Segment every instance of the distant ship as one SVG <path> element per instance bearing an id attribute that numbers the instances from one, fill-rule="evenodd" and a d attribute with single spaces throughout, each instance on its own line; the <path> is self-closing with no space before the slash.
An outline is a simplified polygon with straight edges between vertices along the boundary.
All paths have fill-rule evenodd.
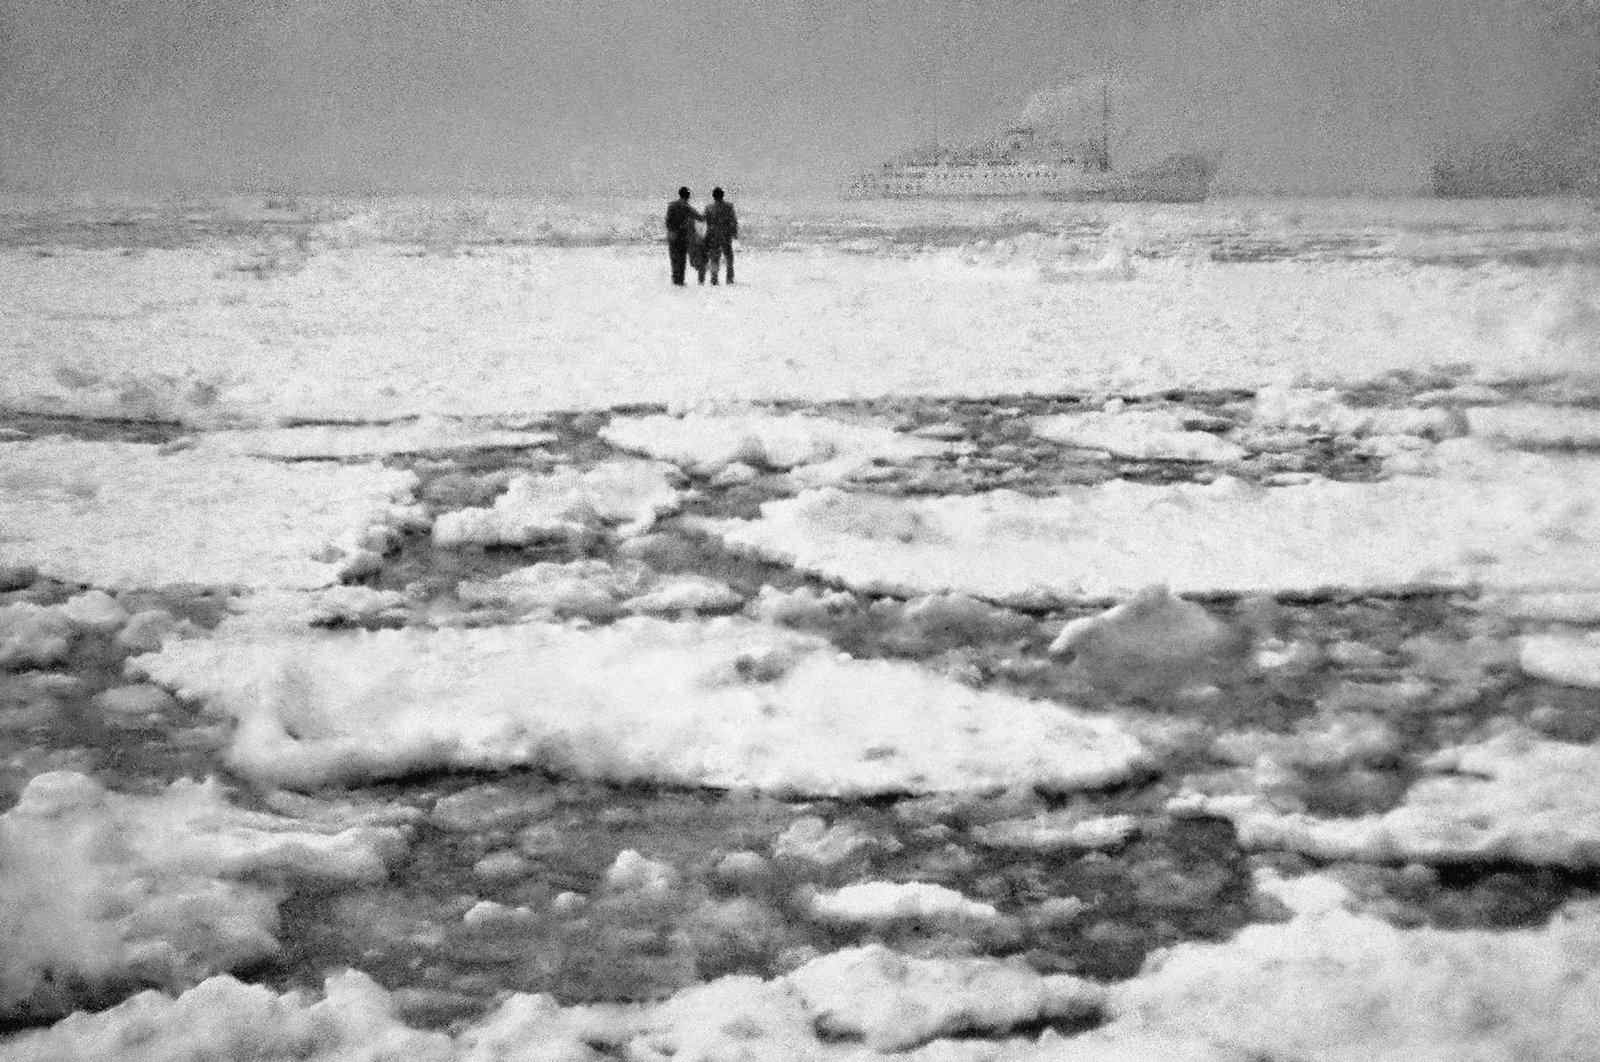
<path id="1" fill-rule="evenodd" d="M 1066 141 L 1036 123 L 1023 120 L 1009 125 L 1000 136 L 965 146 L 935 145 L 911 150 L 851 180 L 848 190 L 853 196 L 872 198 L 975 198 L 1004 197 L 1076 200 L 1199 202 L 1208 196 L 1219 165 L 1214 157 L 1194 152 L 1177 152 L 1151 166 L 1122 172 L 1111 164 L 1109 90 L 1102 89 L 1100 135 L 1075 142 Z"/>
<path id="2" fill-rule="evenodd" d="M 1600 177 L 1591 166 L 1586 166 L 1580 151 L 1553 149 L 1536 138 L 1524 135 L 1482 140 L 1454 145 L 1436 152 L 1430 171 L 1432 195 L 1443 198 L 1593 195 L 1600 192 Z"/>
<path id="3" fill-rule="evenodd" d="M 1151 167 L 1129 172 L 1095 168 L 1071 159 L 1045 160 L 941 160 L 933 162 L 892 162 L 852 180 L 848 191 L 854 196 L 896 198 L 973 198 L 1000 197 L 1119 201 L 1198 202 L 1207 198 L 1217 170 L 1215 161 L 1203 155 L 1181 152 Z"/>

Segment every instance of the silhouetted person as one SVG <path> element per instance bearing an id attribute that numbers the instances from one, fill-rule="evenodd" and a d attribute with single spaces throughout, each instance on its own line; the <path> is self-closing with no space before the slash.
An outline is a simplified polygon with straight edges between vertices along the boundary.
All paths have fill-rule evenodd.
<path id="1" fill-rule="evenodd" d="M 729 284 L 734 283 L 734 271 L 733 240 L 738 234 L 737 216 L 732 204 L 725 201 L 723 188 L 713 188 L 713 203 L 706 208 L 704 215 L 706 227 L 706 256 L 712 284 L 717 285 L 720 259 L 725 255 L 727 266 L 726 277 Z"/>
<path id="2" fill-rule="evenodd" d="M 677 199 L 668 205 L 665 218 L 672 283 L 679 286 L 684 285 L 687 258 L 697 238 L 695 223 L 704 219 L 689 203 L 691 193 L 688 187 L 680 187 Z"/>

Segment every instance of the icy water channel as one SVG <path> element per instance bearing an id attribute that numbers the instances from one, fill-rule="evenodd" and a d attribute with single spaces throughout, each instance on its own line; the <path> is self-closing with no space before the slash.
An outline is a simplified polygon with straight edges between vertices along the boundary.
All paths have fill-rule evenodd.
<path id="1" fill-rule="evenodd" d="M 857 658 L 910 659 L 969 684 L 1104 712 L 1116 706 L 1163 727 L 1166 740 L 1152 769 L 1121 785 L 1091 792 L 793 800 L 759 794 L 596 783 L 541 770 L 430 774 L 352 788 L 342 798 L 417 810 L 410 847 L 379 887 L 282 882 L 280 955 L 240 975 L 277 987 L 319 987 L 327 970 L 356 966 L 396 991 L 407 1020 L 434 1026 L 487 1011 L 505 991 L 552 992 L 561 1002 L 649 1000 L 724 974 L 781 975 L 823 952 L 875 940 L 919 954 L 1019 956 L 1037 970 L 1119 980 L 1133 975 L 1150 951 L 1184 940 L 1216 940 L 1286 913 L 1251 888 L 1255 868 L 1300 872 L 1315 862 L 1299 855 L 1245 853 L 1226 819 L 1171 814 L 1166 802 L 1181 788 L 1237 766 L 1218 754 L 1218 734 L 1287 734 L 1329 702 L 1394 720 L 1400 739 L 1353 764 L 1302 765 L 1293 781 L 1309 811 L 1334 818 L 1383 811 L 1399 804 L 1427 754 L 1510 720 L 1562 741 L 1600 738 L 1600 693 L 1548 684 L 1480 654 L 1482 620 L 1470 594 L 1313 595 L 1270 602 L 1218 599 L 1205 604 L 1225 622 L 1268 622 L 1281 641 L 1320 648 L 1304 667 L 1230 671 L 1204 694 L 1137 694 L 1101 687 L 1046 650 L 1065 622 L 1098 609 L 965 603 L 955 612 L 919 612 L 913 600 L 845 592 L 824 616 L 793 620 Z M 168 697 L 137 713 L 105 711 L 96 695 L 119 684 L 131 648 L 111 630 L 77 630 L 68 649 L 48 663 L 8 658 L 0 707 L 0 797 L 7 808 L 30 776 L 55 768 L 81 769 L 121 792 L 155 792 L 175 778 L 221 774 L 246 806 L 272 807 L 272 799 L 222 766 L 228 730 L 195 704 Z M 541 561 L 601 560 L 639 575 L 701 575 L 729 586 L 736 598 L 710 611 L 741 612 L 766 588 L 839 594 L 843 589 L 782 565 L 731 552 L 698 529 L 703 517 L 748 517 L 797 488 L 769 469 L 738 484 L 691 476 L 689 501 L 641 546 L 602 530 L 522 548 L 439 548 L 423 533 L 404 538 L 362 582 L 403 594 L 406 607 L 377 616 L 330 617 L 329 626 L 496 625 L 520 618 L 504 606 L 463 599 L 457 588 Z M 1042 496 L 1069 484 L 1202 482 L 1217 472 L 1203 461 L 1123 460 L 1019 431 L 1026 418 L 1084 409 L 1087 395 L 979 400 L 899 400 L 780 408 L 959 438 L 971 446 L 852 480 L 846 489 L 887 495 L 958 494 L 1001 488 Z M 1510 863 L 1337 867 L 1371 909 L 1404 926 L 1503 927 L 1537 924 L 1571 897 L 1600 895 L 1597 874 Z M 622 455 L 599 435 L 608 413 L 549 416 L 553 444 L 388 459 L 420 475 L 419 497 L 432 514 L 492 502 L 515 472 L 590 466 Z M 997 909 L 999 920 L 908 917 L 864 925 L 824 920 L 804 901 L 816 891 L 865 881 L 931 882 Z M 1330 434 L 1252 451 L 1229 471 L 1268 486 L 1310 473 L 1347 482 L 1374 478 L 1377 465 L 1346 438 Z M 1020 843 L 1000 825 L 1050 811 L 1128 823 L 1099 841 L 1054 847 Z M 117 595 L 127 613 L 160 608 L 203 629 L 226 613 L 227 588 L 172 587 Z M 1221 433 L 1242 423 L 1252 394 L 1178 392 L 1130 399 L 1178 410 L 1192 430 Z M 15 434 L 173 442 L 180 432 L 155 426 L 11 417 L 0 422 Z M 0 603 L 58 604 L 83 590 L 18 569 L 4 572 Z M 1345 397 L 1368 407 L 1398 406 L 1439 381 L 1398 378 Z M 47 998 L 21 1017 L 24 1025 L 60 1016 Z M 615 617 L 593 607 L 576 617 L 601 625 Z M 1419 709 L 1394 713 L 1396 698 L 1410 697 Z M 616 889 L 618 873 L 640 879 Z"/>

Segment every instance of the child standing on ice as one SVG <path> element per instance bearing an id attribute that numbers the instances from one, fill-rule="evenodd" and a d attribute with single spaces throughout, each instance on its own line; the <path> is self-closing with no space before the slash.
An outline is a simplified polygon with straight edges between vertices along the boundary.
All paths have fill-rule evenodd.
<path id="1" fill-rule="evenodd" d="M 708 260 L 708 241 L 705 222 L 701 220 L 694 223 L 694 234 L 690 242 L 688 252 L 688 265 L 696 271 L 699 284 L 705 284 Z M 713 285 L 717 280 L 713 275 Z"/>

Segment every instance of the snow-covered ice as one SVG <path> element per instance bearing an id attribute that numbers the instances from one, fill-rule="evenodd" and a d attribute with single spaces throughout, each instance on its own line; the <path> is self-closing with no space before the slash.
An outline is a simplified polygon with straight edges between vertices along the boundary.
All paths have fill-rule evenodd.
<path id="1" fill-rule="evenodd" d="M 1127 815 L 1087 816 L 1075 811 L 1044 812 L 1025 819 L 1008 819 L 983 825 L 973 831 L 974 840 L 987 847 L 1039 851 L 1070 851 L 1112 848 L 1128 840 L 1138 831 L 1139 823 L 1135 817 Z"/>
<path id="2" fill-rule="evenodd" d="M 685 294 L 666 287 L 649 215 L 428 203 L 376 205 L 287 242 L 138 251 L 0 249 L 0 409 L 162 423 L 166 446 L 33 437 L 72 424 L 22 419 L 0 436 L 2 736 L 22 743 L 66 688 L 107 721 L 170 711 L 177 691 L 233 725 L 228 761 L 276 812 L 249 811 L 213 781 L 114 794 L 81 773 L 37 773 L 1 827 L 0 903 L 0 1018 L 33 1021 L 155 984 L 166 990 L 0 1040 L 0 1059 L 415 1058 L 466 1062 L 747 1059 L 1069 1062 L 1597 1058 L 1599 914 L 1592 901 L 1566 902 L 1547 923 L 1493 933 L 1396 927 L 1351 906 L 1331 879 L 1256 880 L 1291 908 L 1288 920 L 1156 950 L 1139 974 L 1106 985 L 966 952 L 1025 933 L 1125 933 L 1092 899 L 1055 895 L 1035 904 L 934 875 L 969 860 L 1110 861 L 1165 847 L 1166 814 L 1097 792 L 1052 810 L 1033 791 L 1096 790 L 1164 765 L 1164 726 L 963 685 L 928 663 L 978 682 L 1076 677 L 1116 694 L 1182 693 L 1242 675 L 1299 698 L 1322 667 L 1354 673 L 1322 686 L 1293 730 L 1190 730 L 1175 738 L 1233 766 L 1168 808 L 1231 819 L 1242 849 L 1300 851 L 1322 860 L 1600 867 L 1597 748 L 1457 715 L 1400 715 L 1443 688 L 1533 699 L 1529 721 L 1587 714 L 1599 671 L 1600 503 L 1592 266 L 1419 264 L 1396 247 L 1464 250 L 1577 223 L 1567 206 L 1531 211 L 1531 228 L 1493 229 L 1526 207 L 1415 203 L 1379 211 L 1363 255 L 1241 264 L 1208 262 L 1203 238 L 1311 239 L 1284 206 L 1087 207 L 1068 222 L 1138 211 L 1088 251 L 1074 237 L 1028 233 L 950 248 L 894 247 L 870 228 L 916 206 L 840 205 L 869 235 L 831 245 L 778 217 L 735 288 Z M 764 889 L 835 937 L 935 930 L 904 955 L 880 945 L 786 951 L 763 978 L 724 976 L 640 1003 L 577 1004 L 500 990 L 489 1013 L 428 1033 L 403 1025 L 404 999 L 358 971 L 330 976 L 322 999 L 206 976 L 270 959 L 279 948 L 278 904 L 302 878 L 343 886 L 379 881 L 408 843 L 409 811 L 293 797 L 271 786 L 357 785 L 425 769 L 552 768 L 555 789 L 603 779 L 749 790 L 796 798 L 922 795 L 958 812 L 917 821 L 908 801 L 787 805 L 799 819 L 731 842 L 713 871 L 734 928 Z M 448 828 L 467 856 L 448 928 L 476 931 L 705 899 L 692 859 L 660 854 L 638 829 L 554 897 L 515 893 L 531 863 L 466 816 Z M 552 545 L 562 558 L 505 574 L 470 548 L 450 557 L 464 614 L 425 599 L 432 584 L 334 585 L 389 573 L 380 557 L 453 491 L 377 463 L 420 455 L 424 478 L 458 454 L 539 448 L 492 503 L 440 514 L 434 547 Z M 1398 608 L 1372 643 L 1277 642 L 1246 602 L 1223 621 L 1180 596 L 1483 589 L 1473 630 L 1399 635 Z M 1128 459 L 1190 462 L 1195 483 L 1047 487 L 1045 494 L 891 497 L 941 480 L 896 478 L 911 463 L 964 490 L 1002 436 L 1019 466 L 1059 442 Z M 718 578 L 646 567 L 703 531 L 831 583 L 760 591 L 743 616 L 705 620 L 742 603 Z M 1396 764 L 1422 773 L 1388 811 L 1324 818 L 1294 779 Z M 177 583 L 249 589 L 211 635 L 131 592 Z M 765 503 L 759 519 L 655 523 L 724 489 Z M 1053 624 L 990 604 L 1122 603 L 1068 624 L 1042 661 Z M 127 674 L 75 678 L 76 654 L 140 651 Z M 839 400 L 851 413 L 771 412 L 751 403 Z M 837 651 L 852 631 L 902 660 L 854 659 Z M 92 758 L 76 747 L 8 765 L 24 772 Z M 326 632 L 307 625 L 425 622 L 462 626 Z M 1041 206 L 961 206 L 1009 226 Z M 1423 759 L 1407 746 L 1435 722 L 1449 747 Z M 942 844 L 915 873 L 881 867 Z M 1372 206 L 1321 204 L 1310 214 L 1358 217 Z M 600 817 L 626 831 L 631 795 Z M 1391 213 L 1448 224 L 1399 231 Z M 1099 411 L 1064 413 L 1058 395 Z"/>
<path id="3" fill-rule="evenodd" d="M 1470 445 L 1446 450 L 1440 475 L 1364 483 L 1315 480 L 1301 485 L 1267 489 L 1225 476 L 1205 485 L 1152 486 L 1118 480 L 1097 487 L 1066 486 L 1056 497 L 1034 498 L 1007 491 L 929 498 L 885 498 L 825 488 L 765 503 L 757 520 L 724 520 L 715 527 L 727 543 L 864 590 L 904 594 L 957 592 L 998 601 L 1123 599 L 1150 583 L 1164 583 L 1179 594 L 1304 593 L 1334 589 L 1381 592 L 1411 588 L 1596 589 L 1600 580 L 1600 463 L 1576 457 L 1485 452 Z"/>
<path id="4" fill-rule="evenodd" d="M 1213 1045 L 1229 1059 L 1302 1058 L 1335 1062 L 1520 1058 L 1581 1059 L 1600 1051 L 1600 980 L 1591 961 L 1600 942 L 1600 908 L 1589 902 L 1560 911 L 1547 927 L 1509 932 L 1406 930 L 1335 907 L 1303 913 L 1286 924 L 1250 926 L 1226 944 L 1182 944 L 1156 959 L 1140 977 L 1113 988 L 1107 1005 L 1113 1021 L 1072 1043 L 1086 1060 L 1130 1033 L 1162 1035 Z"/>
<path id="5" fill-rule="evenodd" d="M 245 984 L 229 976 L 213 977 L 175 998 L 153 991 L 140 993 L 105 1014 L 75 1013 L 47 1031 L 22 1035 L 10 1041 L 0 1040 L 0 1058 L 8 1062 L 73 1062 L 114 1059 L 124 1062 L 164 1062 L 179 1058 L 196 1062 L 228 1062 L 239 1059 L 302 1059 L 308 1062 L 346 1062 L 351 1059 L 405 1058 L 414 1062 L 451 1062 L 459 1056 L 448 1036 L 408 1028 L 396 1019 L 390 994 L 364 973 L 350 971 L 328 977 L 324 998 L 313 1000 L 296 993 L 279 994 L 262 986 Z"/>
<path id="6" fill-rule="evenodd" d="M 818 866 L 834 866 L 844 862 L 863 850 L 880 846 L 878 840 L 847 822 L 830 826 L 819 816 L 806 816 L 797 820 L 774 841 L 773 853 L 776 858 L 796 860 Z"/>
<path id="7" fill-rule="evenodd" d="M 4 1062 L 291 1057 L 319 1060 L 396 1057 L 457 1062 L 592 1060 L 598 1053 L 643 1059 L 736 1057 L 761 1062 L 801 1058 L 846 1062 L 892 1057 L 919 1062 L 1139 1062 L 1154 1058 L 1196 1062 L 1238 1062 L 1275 1057 L 1361 1062 L 1591 1058 L 1600 1047 L 1593 1015 L 1600 1011 L 1600 979 L 1591 960 L 1600 942 L 1600 912 L 1592 903 L 1570 905 L 1545 927 L 1497 932 L 1403 929 L 1343 909 L 1337 888 L 1316 889 L 1313 883 L 1288 883 L 1317 899 L 1284 924 L 1253 925 L 1228 942 L 1182 944 L 1159 955 L 1139 977 L 1107 988 L 1069 976 L 1041 976 L 1023 965 L 986 959 L 924 960 L 872 946 L 823 955 L 784 978 L 725 977 L 651 1004 L 563 1006 L 547 995 L 512 995 L 484 1018 L 451 1034 L 410 1029 L 395 1018 L 393 996 L 359 972 L 330 977 L 322 1001 L 216 977 L 174 998 L 147 992 L 105 1013 L 75 1015 L 52 1028 L 0 1043 Z M 1011 1030 L 1053 1020 L 1084 1020 L 1102 1014 L 1103 1024 L 1079 1035 L 1005 1036 Z M 953 1039 L 961 1033 L 989 1034 L 993 1039 Z"/>
<path id="8" fill-rule="evenodd" d="M 363 553 L 386 544 L 393 531 L 417 519 L 411 503 L 414 474 L 373 464 L 283 463 L 186 449 L 167 452 L 150 445 L 44 439 L 5 444 L 0 476 L 0 561 L 30 563 L 49 576 L 105 587 L 158 586 L 183 583 L 270 588 L 309 588 L 333 584 Z"/>
<path id="9" fill-rule="evenodd" d="M 1600 448 L 1600 410 L 1578 407 L 1566 407 L 1526 403 L 1512 404 L 1468 407 L 1465 414 L 1473 434 L 1500 439 L 1512 444 L 1527 447 Z"/>
<path id="10" fill-rule="evenodd" d="M 1495 379 L 1590 373 L 1586 277 L 1375 262 L 1216 264 L 1171 259 L 1143 262 L 1134 276 L 1097 283 L 1045 283 L 1037 263 L 997 254 L 858 255 L 824 247 L 765 251 L 737 286 L 716 299 L 685 300 L 661 280 L 664 266 L 656 248 L 480 247 L 472 256 L 408 256 L 374 246 L 322 249 L 291 270 L 259 277 L 237 271 L 228 248 L 153 249 L 134 257 L 81 251 L 42 259 L 18 249 L 0 252 L 0 289 L 8 293 L 8 318 L 22 323 L 18 342 L 0 346 L 0 403 L 10 408 L 77 415 L 168 419 L 196 425 L 388 420 L 413 415 L 497 415 L 651 402 L 687 408 L 719 401 L 852 398 L 891 394 L 1007 394 L 1255 387 L 1285 378 L 1327 382 L 1466 363 Z"/>
<path id="11" fill-rule="evenodd" d="M 346 812 L 317 819 L 292 818 L 233 807 L 217 783 L 176 782 L 157 798 L 115 795 L 81 773 L 53 772 L 34 777 L 16 805 L 0 817 L 0 940 L 0 1016 L 53 1011 L 72 1000 L 74 984 L 91 994 L 107 983 L 187 984 L 277 953 L 276 878 L 299 876 L 346 882 L 374 882 L 385 878 L 385 864 L 405 850 L 404 811 L 379 813 L 366 823 Z"/>
<path id="12" fill-rule="evenodd" d="M 1181 415 L 1169 409 L 1074 413 L 1035 418 L 1031 421 L 1032 431 L 1041 437 L 1083 448 L 1103 450 L 1117 456 L 1138 459 L 1160 459 L 1211 462 L 1238 461 L 1245 453 L 1241 446 L 1211 433 L 1186 429 Z"/>
<path id="13" fill-rule="evenodd" d="M 1435 406 L 1416 408 L 1355 407 L 1347 403 L 1336 390 L 1294 388 L 1271 385 L 1258 390 L 1252 409 L 1252 421 L 1260 426 L 1298 429 L 1314 433 L 1362 436 L 1424 436 L 1437 439 L 1452 438 L 1465 434 L 1467 426 L 1449 407 Z"/>
<path id="14" fill-rule="evenodd" d="M 1308 718 L 1290 735 L 1247 730 L 1220 734 L 1213 743 L 1213 752 L 1225 761 L 1245 765 L 1254 765 L 1266 760 L 1266 765 L 1314 768 L 1338 768 L 1374 759 L 1392 759 L 1402 752 L 1402 737 L 1390 721 L 1382 717 L 1363 713 L 1324 712 Z"/>
<path id="15" fill-rule="evenodd" d="M 933 960 L 910 958 L 878 945 L 840 951 L 811 962 L 788 977 L 814 1016 L 819 1034 L 861 1037 L 869 1047 L 884 1053 L 910 1048 L 949 1033 L 1008 1030 L 1024 1023 L 1087 1016 L 1097 1011 L 1105 993 L 1099 985 L 1069 975 L 1041 976 L 1024 964 L 987 959 Z"/>
<path id="16" fill-rule="evenodd" d="M 698 475 L 713 476 L 736 463 L 758 468 L 792 472 L 800 482 L 819 484 L 837 481 L 875 462 L 892 463 L 951 451 L 952 445 L 896 432 L 885 427 L 858 425 L 823 417 L 800 414 L 716 414 L 690 413 L 680 416 L 615 417 L 599 434 L 622 449 L 673 462 Z"/>
<path id="17" fill-rule="evenodd" d="M 1382 813 L 1335 819 L 1280 808 L 1258 794 L 1214 796 L 1186 795 L 1175 799 L 1174 807 L 1231 818 L 1243 846 L 1250 849 L 1287 849 L 1330 860 L 1448 863 L 1506 861 L 1584 869 L 1600 866 L 1600 799 L 1591 782 L 1600 770 L 1600 748 L 1546 740 L 1518 730 L 1479 743 L 1442 750 L 1425 762 L 1426 774 L 1414 783 L 1399 806 Z"/>
<path id="18" fill-rule="evenodd" d="M 484 545 L 523 545 L 582 532 L 587 528 L 615 524 L 624 535 L 646 532 L 660 515 L 677 509 L 682 494 L 674 484 L 680 475 L 674 466 L 660 462 L 626 460 L 608 462 L 584 472 L 565 466 L 544 474 L 519 473 L 491 506 L 465 508 L 441 514 L 434 523 L 433 540 L 441 546 Z"/>
<path id="19" fill-rule="evenodd" d="M 625 614 L 664 615 L 727 611 L 742 605 L 742 599 L 724 583 L 696 574 L 661 575 L 639 562 L 614 564 L 594 558 L 561 563 L 544 561 L 504 574 L 493 580 L 466 580 L 458 585 L 458 596 L 470 604 L 498 607 L 533 618 L 550 619 L 577 617 L 599 620 Z"/>
<path id="20" fill-rule="evenodd" d="M 605 875 L 605 883 L 608 888 L 620 891 L 664 894 L 670 890 L 675 883 L 676 876 L 670 865 L 644 857 L 637 851 L 630 849 L 620 853 Z"/>
<path id="21" fill-rule="evenodd" d="M 1066 624 L 1049 647 L 1052 654 L 1069 656 L 1074 664 L 1093 684 L 1118 693 L 1141 694 L 1176 693 L 1209 685 L 1221 672 L 1238 669 L 1253 645 L 1252 633 L 1222 624 L 1198 604 L 1173 597 L 1167 587 L 1158 584 L 1140 589 L 1133 597 L 1101 614 L 1083 617 Z"/>
<path id="22" fill-rule="evenodd" d="M 1549 591 L 1540 593 L 1485 595 L 1478 604 L 1487 613 L 1500 615 L 1514 620 L 1553 623 L 1600 624 L 1600 591 Z"/>
<path id="23" fill-rule="evenodd" d="M 1518 654 L 1519 664 L 1524 672 L 1557 683 L 1594 689 L 1600 688 L 1600 632 L 1552 633 L 1525 636 L 1520 640 Z"/>
<path id="24" fill-rule="evenodd" d="M 1021 785 L 1070 790 L 1115 783 L 1141 767 L 1144 751 L 1115 721 L 996 692 L 976 691 L 906 662 L 849 660 L 821 639 L 732 618 L 690 623 L 633 618 L 593 631 L 539 624 L 472 630 L 359 631 L 272 637 L 247 624 L 231 639 L 225 626 L 215 638 L 179 641 L 131 662 L 135 669 L 239 721 L 229 761 L 259 780 L 300 787 L 387 777 L 427 768 L 478 768 L 541 763 L 579 776 L 823 795 L 986 790 Z"/>
<path id="25" fill-rule="evenodd" d="M 41 668 L 61 662 L 67 657 L 74 625 L 61 606 L 41 606 L 28 602 L 19 602 L 0 608 L 0 666 L 6 669 Z"/>
<path id="26" fill-rule="evenodd" d="M 937 925 L 943 923 L 987 923 L 996 921 L 1002 916 L 992 905 L 971 900 L 948 888 L 923 882 L 889 882 L 876 881 L 858 883 L 834 890 L 817 893 L 811 898 L 810 907 L 814 915 L 822 920 L 839 923 L 882 923 L 911 920 Z"/>

